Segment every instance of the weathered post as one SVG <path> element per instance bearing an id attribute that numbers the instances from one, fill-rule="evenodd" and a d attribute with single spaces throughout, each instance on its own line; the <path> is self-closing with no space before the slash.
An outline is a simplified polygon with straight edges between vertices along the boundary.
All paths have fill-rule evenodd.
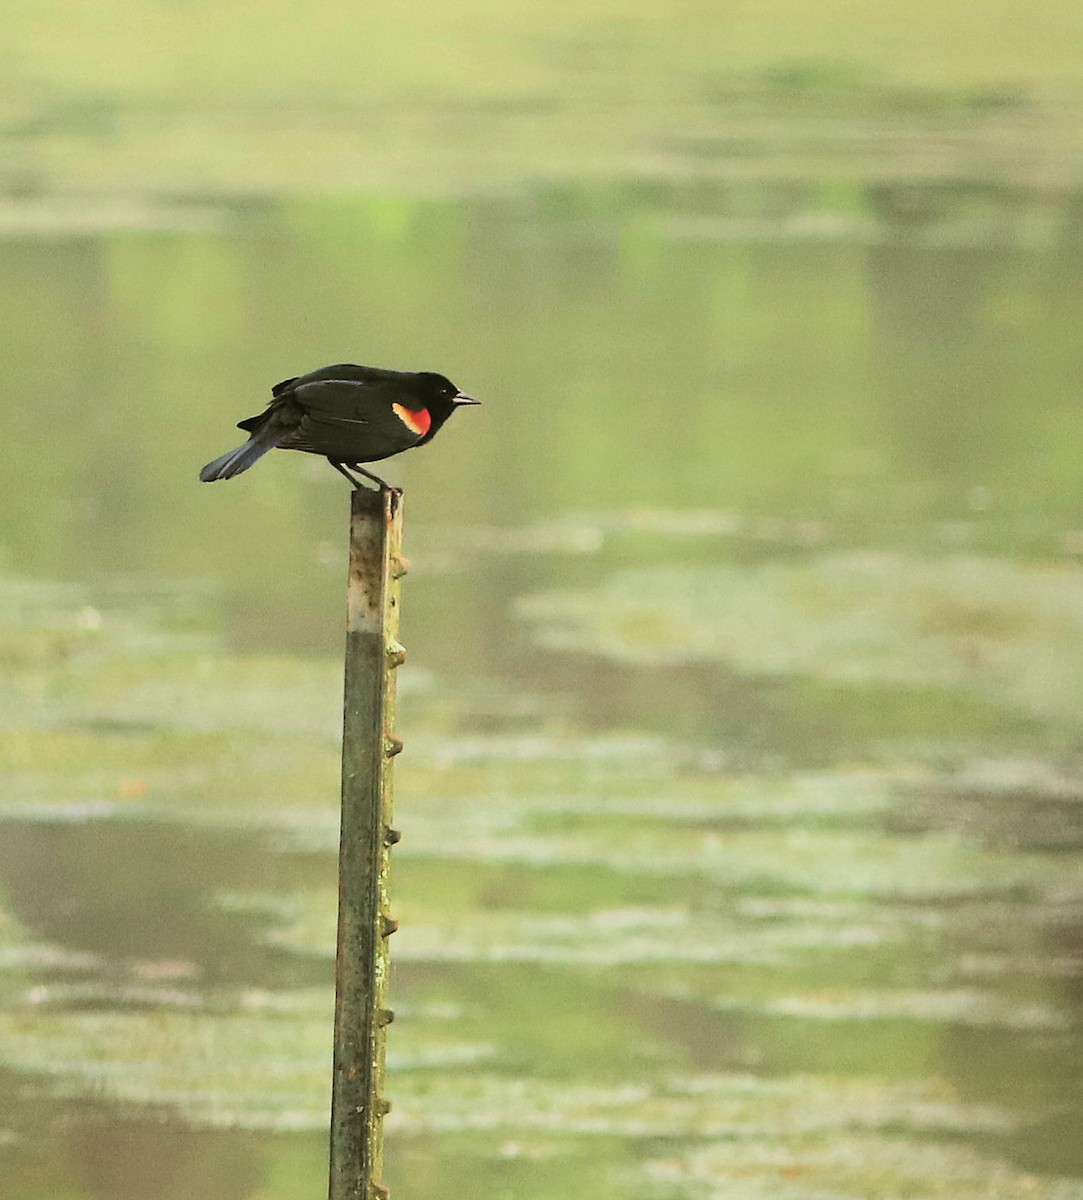
<path id="1" fill-rule="evenodd" d="M 402 494 L 383 489 L 352 492 L 346 641 L 334 1047 L 330 1152 L 329 1200 L 376 1200 L 389 1194 L 382 1183 L 383 1119 L 389 1105 L 384 1096 L 385 1030 L 393 1015 L 387 1004 L 389 965 L 388 937 L 397 927 L 388 910 L 389 849 L 399 837 L 391 826 L 393 793 L 391 759 L 403 746 L 393 733 L 395 670 L 406 656 L 398 642 L 400 577 L 406 572 L 401 554 Z"/>

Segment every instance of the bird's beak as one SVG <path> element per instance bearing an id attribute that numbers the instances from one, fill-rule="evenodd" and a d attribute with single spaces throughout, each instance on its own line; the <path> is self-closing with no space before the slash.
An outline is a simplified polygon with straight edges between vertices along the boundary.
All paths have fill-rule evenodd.
<path id="1" fill-rule="evenodd" d="M 481 401 L 461 392 L 452 397 L 452 401 L 455 406 L 461 406 L 480 405 Z"/>

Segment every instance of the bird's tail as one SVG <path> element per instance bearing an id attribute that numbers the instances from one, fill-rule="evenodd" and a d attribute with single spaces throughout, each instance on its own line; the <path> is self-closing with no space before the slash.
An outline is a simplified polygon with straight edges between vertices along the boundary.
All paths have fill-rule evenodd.
<path id="1" fill-rule="evenodd" d="M 277 445 L 283 431 L 265 426 L 253 432 L 247 442 L 214 460 L 202 468 L 199 478 L 204 482 L 211 482 L 222 479 L 228 479 L 245 471 L 266 453 Z"/>

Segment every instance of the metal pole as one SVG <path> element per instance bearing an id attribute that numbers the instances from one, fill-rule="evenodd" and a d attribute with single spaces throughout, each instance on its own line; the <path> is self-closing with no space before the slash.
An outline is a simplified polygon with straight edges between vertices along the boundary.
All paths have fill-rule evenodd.
<path id="1" fill-rule="evenodd" d="M 393 735 L 395 669 L 406 656 L 398 642 L 400 578 L 406 571 L 401 553 L 402 494 L 384 489 L 352 492 L 346 643 L 334 1049 L 330 1146 L 329 1200 L 376 1200 L 389 1194 L 382 1182 L 383 1118 L 390 1106 L 384 1097 L 386 1027 L 393 1015 L 387 1004 L 389 961 L 388 937 L 398 927 L 388 912 L 389 849 L 400 836 L 391 826 L 393 790 L 391 760 L 403 744 Z"/>

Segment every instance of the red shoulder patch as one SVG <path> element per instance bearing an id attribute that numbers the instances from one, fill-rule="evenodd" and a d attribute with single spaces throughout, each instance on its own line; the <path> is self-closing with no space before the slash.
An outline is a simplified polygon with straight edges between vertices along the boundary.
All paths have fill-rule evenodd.
<path id="1" fill-rule="evenodd" d="M 431 425 L 431 416 L 427 409 L 423 408 L 416 411 L 394 402 L 392 408 L 396 415 L 408 429 L 419 436 L 424 436 L 428 431 Z"/>

